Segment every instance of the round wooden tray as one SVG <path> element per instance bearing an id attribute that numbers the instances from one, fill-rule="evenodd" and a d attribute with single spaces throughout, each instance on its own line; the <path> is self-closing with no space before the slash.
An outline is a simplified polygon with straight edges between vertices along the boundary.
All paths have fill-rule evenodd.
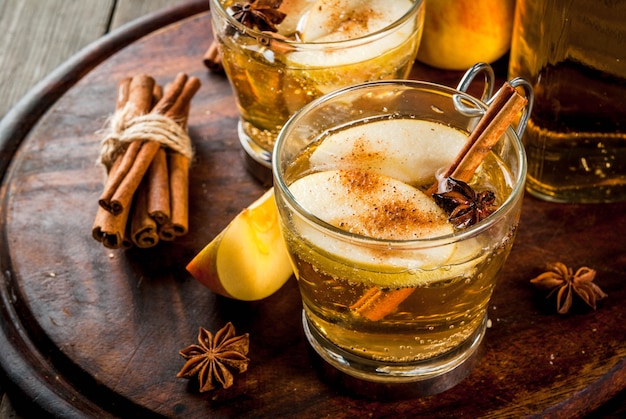
<path id="1" fill-rule="evenodd" d="M 626 314 L 624 300 L 626 205 L 557 205 L 526 197 L 517 240 L 490 305 L 491 328 L 487 332 L 482 356 L 468 379 L 442 394 L 423 398 L 392 397 L 396 389 L 338 380 L 310 354 L 301 329 L 301 305 L 294 279 L 267 300 L 249 303 L 218 297 L 195 281 L 184 269 L 187 262 L 265 188 L 246 172 L 236 134 L 237 110 L 226 77 L 206 72 L 201 59 L 212 38 L 205 0 L 193 2 L 128 26 L 88 48 L 30 93 L 0 124 L 0 167 L 3 181 L 0 191 L 0 292 L 1 298 L 0 363 L 13 395 L 23 395 L 29 408 L 64 417 L 150 416 L 183 417 L 325 417 L 383 416 L 420 417 L 581 416 L 606 403 L 626 387 Z M 117 80 L 129 75 L 147 72 L 163 85 L 180 72 L 198 76 L 204 84 L 192 104 L 189 126 L 196 153 L 191 171 L 190 234 L 150 250 L 110 251 L 90 237 L 104 174 L 96 164 L 100 130 L 113 110 Z M 176 374 L 184 362 L 178 350 L 195 342 L 199 326 L 215 331 L 231 320 L 239 333 L 251 333 L 250 366 L 229 389 L 200 394 Z M 582 310 L 567 317 L 554 314 L 553 302 L 536 293 L 528 282 L 550 261 L 558 260 L 574 266 L 586 265 L 598 269 L 597 282 L 609 295 L 595 311 Z M 415 66 L 413 77 L 454 85 L 461 74 Z"/>

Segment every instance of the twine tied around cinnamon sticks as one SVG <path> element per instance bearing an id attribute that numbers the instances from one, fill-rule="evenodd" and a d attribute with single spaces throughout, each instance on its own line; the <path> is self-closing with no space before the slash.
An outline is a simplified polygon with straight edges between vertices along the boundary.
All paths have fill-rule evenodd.
<path id="1" fill-rule="evenodd" d="M 135 141 L 154 141 L 159 143 L 163 146 L 181 154 L 191 160 L 193 156 L 191 141 L 186 131 L 174 120 L 166 116 L 158 114 L 147 114 L 129 118 L 125 116 L 126 108 L 118 111 L 112 116 L 108 131 L 102 141 L 99 161 L 109 172 L 117 156 L 123 153 L 129 143 Z"/>
<path id="2" fill-rule="evenodd" d="M 115 111 L 110 121 L 110 126 L 101 142 L 100 161 L 107 173 L 91 235 L 107 248 L 152 247 L 162 240 L 173 240 L 178 236 L 186 234 L 188 227 L 188 171 L 193 152 L 190 138 L 187 133 L 187 122 L 191 99 L 200 87 L 199 79 L 180 73 L 164 90 L 150 76 L 143 74 L 126 78 L 119 82 Z"/>

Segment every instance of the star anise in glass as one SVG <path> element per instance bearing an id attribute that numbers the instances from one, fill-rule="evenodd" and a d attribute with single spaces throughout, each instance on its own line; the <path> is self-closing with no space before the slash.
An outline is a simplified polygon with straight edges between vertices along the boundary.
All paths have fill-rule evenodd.
<path id="1" fill-rule="evenodd" d="M 466 183 L 450 177 L 446 179 L 446 192 L 438 193 L 432 195 L 438 205 L 444 209 L 449 215 L 449 220 L 455 227 L 460 228 L 467 227 L 477 223 L 493 213 L 497 209 L 495 193 L 488 190 L 477 193 Z"/>
<path id="2" fill-rule="evenodd" d="M 224 388 L 230 387 L 234 381 L 233 371 L 241 373 L 247 370 L 249 360 L 246 356 L 249 349 L 249 334 L 236 336 L 234 326 L 229 322 L 214 335 L 202 327 L 199 329 L 198 344 L 193 344 L 179 351 L 179 354 L 188 360 L 177 374 L 179 378 L 197 378 L 199 382 L 199 392 L 210 391 L 220 385 Z"/>
<path id="3" fill-rule="evenodd" d="M 560 262 L 556 262 L 548 265 L 549 270 L 532 279 L 530 282 L 541 289 L 550 290 L 549 297 L 557 291 L 557 312 L 561 314 L 566 314 L 570 309 L 573 303 L 573 297 L 576 295 L 589 306 L 595 310 L 597 300 L 607 297 L 600 287 L 593 282 L 596 275 L 596 271 L 587 267 L 581 267 L 574 274 L 573 269 Z"/>
<path id="4" fill-rule="evenodd" d="M 250 0 L 245 2 L 237 2 L 231 6 L 232 13 L 233 18 L 248 27 L 262 31 L 266 31 L 277 32 L 276 25 L 280 24 L 287 15 L 277 9 L 281 6 L 283 0 Z"/>

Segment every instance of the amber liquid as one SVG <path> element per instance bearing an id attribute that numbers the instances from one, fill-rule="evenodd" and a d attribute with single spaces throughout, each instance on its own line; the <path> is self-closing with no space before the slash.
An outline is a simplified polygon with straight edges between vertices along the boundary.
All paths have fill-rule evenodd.
<path id="1" fill-rule="evenodd" d="M 481 253 L 474 256 L 480 262 L 465 273 L 446 275 L 448 267 L 440 267 L 437 280 L 422 285 L 419 271 L 401 271 L 383 274 L 397 276 L 395 281 L 415 290 L 410 296 L 399 305 L 396 311 L 380 320 L 373 321 L 357 314 L 349 307 L 374 286 L 386 293 L 389 288 L 368 282 L 354 281 L 355 277 L 372 275 L 368 268 L 346 260 L 341 261 L 293 235 L 288 240 L 308 320 L 328 341 L 357 356 L 388 363 L 409 363 L 426 360 L 449 352 L 471 338 L 484 320 L 487 306 L 495 284 L 494 280 L 510 249 L 512 241 L 509 236 L 494 250 L 485 250 L 490 254 Z M 419 285 L 412 284 L 412 277 L 418 278 Z M 381 275 L 385 267 L 379 267 Z"/>
<path id="2" fill-rule="evenodd" d="M 516 222 L 514 210 L 500 226 L 475 237 L 452 245 L 457 250 L 444 265 L 410 266 L 411 251 L 389 250 L 386 256 L 390 258 L 402 258 L 407 260 L 407 266 L 384 262 L 377 264 L 356 260 L 346 253 L 338 254 L 327 250 L 333 247 L 307 240 L 299 231 L 301 227 L 297 220 L 283 229 L 298 281 L 308 321 L 325 340 L 356 356 L 387 363 L 408 364 L 424 361 L 447 354 L 474 336 L 485 319 L 487 305 L 495 285 L 495 280 L 512 246 Z M 414 292 L 392 313 L 379 320 L 371 320 L 355 312 L 351 306 L 373 287 L 384 292 L 400 288 L 413 288 Z M 503 200 L 510 194 L 509 171 L 496 156 L 489 155 L 471 184 L 478 190 L 491 189 Z M 299 157 L 286 174 L 285 179 L 295 179 L 315 171 L 308 163 L 308 157 L 315 148 L 315 144 Z M 425 190 L 429 185 L 412 185 Z"/>
<path id="3" fill-rule="evenodd" d="M 276 138 L 280 130 L 289 117 L 307 103 L 324 94 L 342 87 L 368 81 L 396 79 L 406 78 L 411 70 L 421 36 L 421 28 L 416 21 L 412 23 L 418 30 L 408 31 L 407 24 L 399 28 L 407 36 L 401 36 L 402 42 L 364 61 L 358 58 L 363 55 L 363 49 L 376 48 L 376 41 L 352 48 L 356 58 L 353 62 L 329 66 L 320 58 L 317 65 L 301 65 L 291 60 L 293 52 L 276 50 L 260 45 L 254 38 L 229 34 L 218 34 L 225 70 L 234 89 L 241 118 L 241 130 L 254 144 L 270 154 Z M 233 1 L 225 1 L 225 7 Z"/>
<path id="4" fill-rule="evenodd" d="M 626 16 L 626 2 L 600 2 L 588 0 L 560 0 L 552 2 L 521 0 L 517 4 L 517 10 L 509 73 L 510 77 L 523 76 L 534 84 L 535 103 L 530 122 L 523 139 L 528 156 L 528 172 L 527 189 L 533 194 L 547 200 L 558 202 L 613 202 L 626 200 Z"/>

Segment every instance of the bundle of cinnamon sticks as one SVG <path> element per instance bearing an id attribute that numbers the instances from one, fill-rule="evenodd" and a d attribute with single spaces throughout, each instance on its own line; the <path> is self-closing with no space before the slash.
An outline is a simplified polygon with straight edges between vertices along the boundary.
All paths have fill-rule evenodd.
<path id="1" fill-rule="evenodd" d="M 187 122 L 191 100 L 200 87 L 199 79 L 181 73 L 163 90 L 151 76 L 143 74 L 126 78 L 119 82 L 115 110 L 108 135 L 102 141 L 100 160 L 107 173 L 91 235 L 108 248 L 153 247 L 162 240 L 170 241 L 188 232 L 188 173 L 191 156 L 191 145 L 187 132 Z"/>

